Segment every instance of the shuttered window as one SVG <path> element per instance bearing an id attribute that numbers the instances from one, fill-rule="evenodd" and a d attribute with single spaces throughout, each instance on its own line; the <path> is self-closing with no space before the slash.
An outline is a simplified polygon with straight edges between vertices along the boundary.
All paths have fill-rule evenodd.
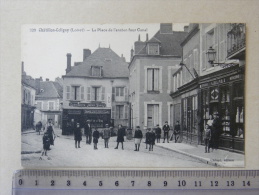
<path id="1" fill-rule="evenodd" d="M 70 100 L 70 90 L 71 90 L 70 86 L 66 86 L 66 99 L 69 100 Z"/>
<path id="2" fill-rule="evenodd" d="M 81 100 L 84 100 L 84 88 L 85 87 L 81 86 Z"/>

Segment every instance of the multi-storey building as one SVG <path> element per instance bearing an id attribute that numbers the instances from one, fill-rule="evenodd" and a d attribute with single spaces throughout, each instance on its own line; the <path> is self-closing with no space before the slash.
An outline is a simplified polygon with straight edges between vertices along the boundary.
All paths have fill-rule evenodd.
<path id="1" fill-rule="evenodd" d="M 67 66 L 66 73 L 63 77 L 63 120 L 62 134 L 69 134 L 69 125 L 73 122 L 80 122 L 82 126 L 86 120 L 90 120 L 93 127 L 104 128 L 106 123 L 112 126 L 116 126 L 121 123 L 124 126 L 129 126 L 128 85 L 129 77 L 128 65 L 125 61 L 125 58 L 118 56 L 111 48 L 99 48 L 91 54 L 90 49 L 84 49 L 83 56 L 83 62 L 75 62 L 75 66 L 71 67 L 71 54 L 67 54 Z"/>
<path id="2" fill-rule="evenodd" d="M 186 39 L 182 44 L 184 53 L 183 56 L 185 66 L 183 66 L 179 73 L 174 75 L 174 83 L 171 95 L 173 99 L 176 98 L 185 91 L 189 93 L 188 97 L 182 97 L 181 106 L 181 118 L 183 138 L 189 142 L 202 143 L 202 133 L 204 126 L 212 113 L 218 112 L 222 123 L 222 133 L 220 137 L 220 147 L 233 151 L 244 152 L 244 137 L 245 133 L 244 128 L 244 75 L 245 53 L 245 26 L 242 24 L 199 24 L 194 28 L 189 30 L 189 34 Z M 195 54 L 192 60 L 190 53 L 194 53 L 197 49 L 199 59 L 195 60 Z M 210 60 L 207 55 L 213 56 L 216 59 Z M 188 76 L 183 76 L 187 73 L 187 67 L 190 71 Z M 195 30 L 196 34 L 191 35 Z M 184 69 L 186 69 L 186 73 L 183 73 Z M 195 97 L 198 96 L 198 102 Z M 180 83 L 180 86 L 176 83 Z"/>
<path id="3" fill-rule="evenodd" d="M 46 81 L 44 81 L 40 78 L 36 78 L 35 80 L 36 90 L 37 88 L 36 96 L 36 100 L 35 98 L 36 103 L 35 118 L 35 122 L 41 121 L 44 126 L 47 123 L 48 119 L 52 119 L 53 124 L 55 128 L 60 128 L 61 124 L 61 113 L 62 109 L 63 91 L 63 86 L 60 85 L 60 83 L 46 79 Z"/>
<path id="4" fill-rule="evenodd" d="M 147 34 L 146 41 L 141 41 L 140 39 L 134 43 L 134 49 L 131 50 L 131 61 L 129 65 L 129 69 L 130 73 L 129 77 L 130 87 L 131 119 L 131 126 L 135 127 L 138 124 L 142 129 L 144 126 L 149 127 L 153 127 L 158 124 L 161 126 L 167 120 L 171 126 L 172 106 L 172 100 L 169 95 L 171 90 L 172 78 L 172 74 L 179 68 L 178 64 L 181 62 L 182 50 L 180 44 L 184 39 L 188 32 L 178 31 L 172 31 L 172 24 L 160 24 L 160 30 L 149 40 Z"/>
<path id="5" fill-rule="evenodd" d="M 23 131 L 27 129 L 34 128 L 34 118 L 35 102 L 35 98 L 36 90 L 35 86 L 34 79 L 26 74 L 24 70 L 24 64 L 22 61 L 22 71 L 21 90 L 21 130 Z"/>

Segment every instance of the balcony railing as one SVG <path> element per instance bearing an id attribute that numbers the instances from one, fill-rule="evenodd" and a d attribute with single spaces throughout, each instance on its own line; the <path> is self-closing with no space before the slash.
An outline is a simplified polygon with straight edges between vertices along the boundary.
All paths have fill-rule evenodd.
<path id="1" fill-rule="evenodd" d="M 245 25 L 240 23 L 234 23 L 236 24 L 231 24 L 231 30 L 228 32 L 227 36 L 228 40 L 227 45 L 228 51 L 227 49 L 228 55 L 229 56 L 230 56 L 240 51 L 244 48 L 245 48 Z"/>

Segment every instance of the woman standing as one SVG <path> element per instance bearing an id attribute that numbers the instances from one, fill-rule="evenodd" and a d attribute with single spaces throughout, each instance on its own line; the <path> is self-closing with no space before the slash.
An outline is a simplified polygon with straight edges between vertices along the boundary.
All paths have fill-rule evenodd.
<path id="1" fill-rule="evenodd" d="M 75 148 L 78 148 L 76 147 L 80 148 L 80 142 L 82 139 L 82 134 L 81 130 L 80 125 L 78 122 L 74 130 L 74 136 L 75 144 Z"/>
<path id="2" fill-rule="evenodd" d="M 95 150 L 99 149 L 97 147 L 98 140 L 100 135 L 96 127 L 95 130 L 93 133 L 93 140 L 94 146 L 94 150 Z"/>
<path id="3" fill-rule="evenodd" d="M 119 124 L 118 129 L 119 127 L 117 134 L 117 147 L 116 145 L 115 149 L 119 149 L 118 148 L 120 142 L 122 146 L 122 150 L 124 150 L 123 145 L 125 133 L 125 130 L 123 129 L 121 124 Z"/>
<path id="4" fill-rule="evenodd" d="M 133 151 L 139 151 L 140 144 L 143 137 L 142 131 L 141 131 L 139 126 L 137 126 L 135 131 L 134 138 L 135 146 L 135 150 Z"/>

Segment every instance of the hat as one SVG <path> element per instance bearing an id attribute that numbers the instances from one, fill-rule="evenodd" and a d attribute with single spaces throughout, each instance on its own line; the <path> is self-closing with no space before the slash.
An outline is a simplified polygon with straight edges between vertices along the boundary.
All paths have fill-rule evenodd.
<path id="1" fill-rule="evenodd" d="M 218 112 L 214 112 L 213 115 L 219 115 L 219 113 Z"/>
<path id="2" fill-rule="evenodd" d="M 168 121 L 165 121 L 165 123 L 168 123 Z"/>
<path id="3" fill-rule="evenodd" d="M 155 125 L 158 126 L 159 126 L 159 124 Z"/>
<path id="4" fill-rule="evenodd" d="M 140 128 L 140 126 L 136 126 L 136 128 Z"/>
<path id="5" fill-rule="evenodd" d="M 105 124 L 105 126 L 110 126 L 107 124 Z"/>

